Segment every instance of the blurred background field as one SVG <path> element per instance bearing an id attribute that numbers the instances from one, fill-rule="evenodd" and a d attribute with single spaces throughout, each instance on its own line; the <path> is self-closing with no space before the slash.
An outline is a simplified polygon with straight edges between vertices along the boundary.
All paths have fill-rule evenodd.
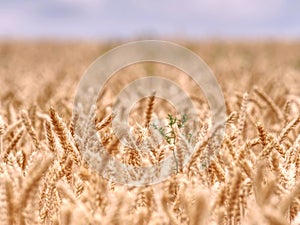
<path id="1" fill-rule="evenodd" d="M 61 104 L 62 100 L 70 106 L 75 95 L 77 87 L 81 78 L 88 67 L 94 60 L 112 48 L 123 42 L 102 43 L 100 42 L 82 42 L 75 43 L 36 41 L 7 41 L 0 44 L 0 56 L 1 58 L 0 77 L 2 88 L 0 95 L 2 100 L 2 104 L 12 103 L 17 107 L 28 107 L 36 102 L 44 109 L 48 107 L 52 104 Z M 296 41 L 257 41 L 253 42 L 237 41 L 197 41 L 199 42 L 177 41 L 179 43 L 198 54 L 207 64 L 211 69 L 215 75 L 222 89 L 226 93 L 235 94 L 249 91 L 255 86 L 259 86 L 267 89 L 275 93 L 284 90 L 294 95 L 299 95 L 300 63 L 300 43 Z M 175 72 L 163 70 L 162 75 L 168 76 Z M 117 76 L 119 83 L 122 76 L 121 71 Z M 49 101 L 43 101 L 46 96 Z M 146 72 L 144 75 L 152 75 Z"/>

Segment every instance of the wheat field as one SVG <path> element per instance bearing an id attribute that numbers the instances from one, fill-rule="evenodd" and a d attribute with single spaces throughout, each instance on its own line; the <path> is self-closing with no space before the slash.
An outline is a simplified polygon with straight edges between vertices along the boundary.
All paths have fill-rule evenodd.
<path id="1" fill-rule="evenodd" d="M 115 183 L 104 178 L 91 168 L 83 156 L 83 151 L 74 134 L 78 115 L 73 115 L 73 102 L 77 86 L 84 71 L 95 59 L 119 43 L 80 43 L 15 41 L 0 43 L 0 224 L 14 224 L 18 225 L 41 224 L 83 225 L 90 224 L 136 224 L 167 225 L 186 224 L 195 225 L 216 224 L 275 225 L 300 224 L 300 54 L 300 42 L 234 42 L 216 41 L 197 43 L 182 42 L 181 44 L 195 52 L 207 63 L 214 73 L 224 94 L 227 114 L 226 133 L 218 153 L 205 170 L 200 169 L 201 160 L 205 155 L 205 149 L 210 147 L 210 111 L 202 92 L 180 71 L 165 65 L 152 66 L 146 63 L 132 66 L 116 73 L 108 82 L 103 93 L 99 94 L 95 122 L 101 141 L 109 152 L 123 162 L 133 166 L 152 165 L 171 155 L 175 148 L 180 153 L 185 147 L 182 141 L 173 142 L 167 139 L 157 148 L 151 148 L 148 155 L 143 155 L 136 149 L 123 147 L 113 134 L 111 122 L 113 118 L 112 109 L 115 94 L 127 83 L 152 71 L 169 77 L 190 93 L 191 98 L 199 108 L 200 132 L 193 142 L 201 142 L 188 164 L 184 166 L 178 154 L 178 170 L 167 180 L 158 184 L 135 187 Z M 146 137 L 149 123 L 153 114 L 165 119 L 169 113 L 177 117 L 175 108 L 166 101 L 153 96 L 138 102 L 131 111 L 129 122 L 133 128 L 139 142 Z M 183 132 L 176 123 L 175 136 L 180 138 L 184 132 L 188 132 L 188 125 Z"/>

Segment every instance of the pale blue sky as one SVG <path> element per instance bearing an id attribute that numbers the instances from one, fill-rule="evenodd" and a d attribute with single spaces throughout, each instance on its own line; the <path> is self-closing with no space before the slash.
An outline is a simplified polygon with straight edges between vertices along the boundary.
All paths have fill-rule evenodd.
<path id="1" fill-rule="evenodd" d="M 207 38 L 211 37 L 218 38 L 270 37 L 289 38 L 300 38 L 300 0 L 294 0 L 183 0 L 118 0 L 4 0 L 0 0 L 0 38 L 42 38 L 46 37 L 59 38 L 101 39 L 116 38 L 133 38 L 137 36 L 166 37 L 172 37 Z"/>

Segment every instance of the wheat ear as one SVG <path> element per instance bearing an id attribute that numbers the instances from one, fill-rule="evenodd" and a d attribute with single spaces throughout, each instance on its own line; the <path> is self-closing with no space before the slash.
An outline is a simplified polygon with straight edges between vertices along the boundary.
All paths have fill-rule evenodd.
<path id="1" fill-rule="evenodd" d="M 278 142 L 280 143 L 287 138 L 287 136 L 291 130 L 293 130 L 300 122 L 300 116 L 299 116 L 293 120 L 289 123 L 287 125 L 282 131 L 279 136 L 278 138 Z"/>
<path id="2" fill-rule="evenodd" d="M 25 208 L 27 204 L 27 203 L 30 199 L 29 197 L 32 192 L 34 191 L 42 177 L 44 173 L 45 173 L 49 166 L 52 161 L 52 157 L 46 157 L 43 161 L 41 156 L 32 167 L 28 173 L 28 177 L 25 182 L 21 190 L 20 191 L 20 197 L 18 203 L 19 220 L 21 224 L 25 224 L 24 221 L 23 213 L 22 212 Z"/>
<path id="3" fill-rule="evenodd" d="M 22 137 L 24 132 L 24 129 L 19 130 L 18 132 L 11 141 L 6 149 L 3 154 L 3 161 L 6 162 L 7 160 L 7 158 L 9 154 L 16 146 Z"/>
<path id="4" fill-rule="evenodd" d="M 74 139 L 75 135 L 76 124 L 79 118 L 79 114 L 76 112 L 74 112 L 73 116 L 70 123 L 69 128 L 71 134 Z"/>
<path id="5" fill-rule="evenodd" d="M 242 130 L 243 132 L 246 122 L 246 114 L 247 108 L 249 101 L 249 95 L 246 91 L 243 96 L 241 106 L 239 113 L 239 115 L 237 125 L 237 132 L 236 136 L 241 138 Z"/>
<path id="6" fill-rule="evenodd" d="M 233 180 L 231 184 L 230 190 L 230 194 L 228 198 L 228 209 L 227 207 L 228 212 L 228 216 L 230 221 L 234 220 L 234 221 L 238 218 L 239 214 L 238 212 L 240 211 L 239 206 L 238 200 L 240 188 L 241 184 L 243 180 L 242 179 L 241 173 L 239 171 L 235 171 L 235 174 Z"/>
<path id="7" fill-rule="evenodd" d="M 14 224 L 14 200 L 13 187 L 10 180 L 7 177 L 7 179 L 5 182 L 6 198 L 7 206 L 8 224 Z"/>
<path id="8" fill-rule="evenodd" d="M 96 125 L 96 127 L 97 131 L 99 131 L 108 126 L 112 121 L 115 116 L 115 115 L 116 114 L 112 113 L 106 117 L 100 122 Z"/>
<path id="9" fill-rule="evenodd" d="M 170 211 L 168 207 L 168 196 L 165 194 L 164 194 L 161 200 L 162 206 L 163 209 L 169 219 L 171 223 L 171 224 L 176 225 L 178 225 L 178 223 Z"/>
<path id="10" fill-rule="evenodd" d="M 282 214 L 285 214 L 287 212 L 293 201 L 299 197 L 300 193 L 300 184 L 296 184 L 294 188 L 282 201 L 280 207 L 280 212 L 281 210 Z"/>
<path id="11" fill-rule="evenodd" d="M 277 116 L 280 121 L 284 121 L 284 116 L 283 116 L 281 111 L 280 109 L 275 103 L 265 92 L 261 90 L 257 87 L 255 87 L 254 90 L 255 93 L 266 102 Z"/>
<path id="12" fill-rule="evenodd" d="M 54 153 L 56 151 L 55 140 L 52 128 L 51 129 L 51 125 L 50 122 L 46 121 L 45 122 L 44 124 L 46 135 L 47 140 L 50 151 Z"/>
<path id="13" fill-rule="evenodd" d="M 36 150 L 40 150 L 41 149 L 39 139 L 38 141 L 38 137 L 30 119 L 27 112 L 24 109 L 23 111 L 22 109 L 21 114 L 22 121 L 26 129 L 26 130 L 30 136 L 33 141 L 34 145 L 36 149 Z"/>
<path id="14" fill-rule="evenodd" d="M 58 137 L 60 144 L 66 153 L 64 155 L 66 156 L 66 154 L 70 154 L 77 165 L 79 164 L 79 154 L 76 150 L 76 147 L 71 144 L 70 138 L 68 135 L 67 129 L 65 124 L 62 120 L 61 118 L 55 110 L 51 107 L 50 109 L 50 113 L 51 123 L 55 132 Z M 65 158 L 67 157 L 63 157 L 63 164 L 65 160 L 67 159 Z"/>
<path id="15" fill-rule="evenodd" d="M 5 130 L 5 125 L 2 117 L 0 114 L 0 155 L 2 154 L 3 150 L 3 137 Z"/>
<path id="16" fill-rule="evenodd" d="M 7 127 L 3 136 L 3 138 L 4 140 L 9 138 L 11 133 L 21 124 L 22 124 L 22 120 L 20 118 L 19 120 L 15 122 Z"/>
<path id="17" fill-rule="evenodd" d="M 150 123 L 152 118 L 153 110 L 155 99 L 155 93 L 157 92 L 153 91 L 151 97 L 149 99 L 145 115 L 145 122 L 144 126 L 147 127 L 148 127 Z"/>
<path id="18" fill-rule="evenodd" d="M 191 221 L 190 225 L 202 225 L 206 224 L 207 214 L 208 216 L 209 211 L 207 198 L 205 196 L 206 193 L 203 193 L 199 191 L 196 194 L 195 205 L 192 206 L 190 203 L 189 207 L 190 206 L 189 208 Z"/>
<path id="19" fill-rule="evenodd" d="M 258 134 L 260 141 L 261 144 L 264 149 L 267 145 L 268 141 L 268 135 L 262 124 L 259 122 L 256 123 L 256 129 L 257 127 Z"/>

